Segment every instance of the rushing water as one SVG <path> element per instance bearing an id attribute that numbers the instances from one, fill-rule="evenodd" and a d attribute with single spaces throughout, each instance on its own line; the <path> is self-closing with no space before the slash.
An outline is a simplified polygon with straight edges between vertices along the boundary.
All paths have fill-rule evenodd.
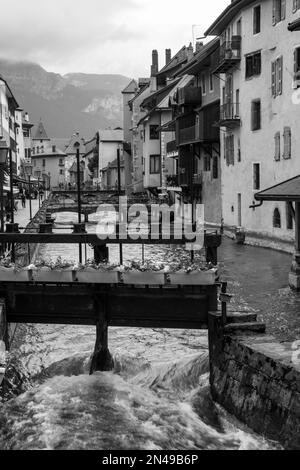
<path id="1" fill-rule="evenodd" d="M 75 326 L 28 326 L 19 326 L 15 337 L 10 369 L 5 386 L 8 399 L 0 405 L 0 449 L 160 449 L 164 450 L 185 449 L 266 449 L 279 447 L 248 430 L 212 401 L 209 391 L 209 375 L 207 333 L 203 331 L 110 328 L 109 333 L 109 346 L 115 361 L 115 371 L 108 373 L 97 373 L 92 376 L 88 375 L 90 357 L 95 342 L 95 328 Z M 250 303 L 255 287 L 243 298 L 240 278 L 235 281 L 235 272 L 231 268 L 233 246 L 231 242 L 226 242 L 221 252 L 221 267 L 231 287 L 237 295 L 235 304 L 244 307 Z M 65 246 L 42 247 L 41 252 L 55 258 L 59 255 L 76 260 L 77 248 Z M 166 248 L 149 246 L 145 251 L 145 258 L 163 259 Z M 124 250 L 125 259 L 142 258 L 141 246 L 126 246 Z M 118 247 L 111 247 L 110 259 L 118 259 Z M 58 221 L 65 221 L 71 215 L 60 214 Z"/>

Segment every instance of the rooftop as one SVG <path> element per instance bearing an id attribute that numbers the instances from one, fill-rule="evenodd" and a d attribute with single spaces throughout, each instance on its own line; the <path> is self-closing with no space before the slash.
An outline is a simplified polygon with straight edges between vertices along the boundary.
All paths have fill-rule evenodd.
<path id="1" fill-rule="evenodd" d="M 107 129 L 103 130 L 99 130 L 99 138 L 100 142 L 123 142 L 124 138 L 124 131 L 119 129 Z"/>
<path id="2" fill-rule="evenodd" d="M 259 201 L 295 201 L 300 202 L 300 175 L 283 182 L 265 190 L 255 194 L 255 199 Z"/>
<path id="3" fill-rule="evenodd" d="M 242 8 L 247 7 L 255 2 L 257 0 L 233 0 L 230 4 L 219 16 L 207 30 L 204 34 L 206 36 L 219 35 L 225 30 L 228 25 L 235 17 L 239 13 Z"/>

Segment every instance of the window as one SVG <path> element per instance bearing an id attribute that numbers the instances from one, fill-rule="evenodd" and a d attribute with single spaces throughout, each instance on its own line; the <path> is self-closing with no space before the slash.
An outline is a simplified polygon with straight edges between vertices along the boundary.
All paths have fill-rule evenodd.
<path id="1" fill-rule="evenodd" d="M 204 75 L 202 75 L 202 94 L 206 94 L 206 76 Z"/>
<path id="2" fill-rule="evenodd" d="M 283 136 L 284 141 L 284 145 L 283 158 L 286 159 L 290 159 L 291 157 L 291 128 L 285 126 Z"/>
<path id="3" fill-rule="evenodd" d="M 158 130 L 159 126 L 157 125 L 150 125 L 150 140 L 155 140 L 159 139 L 159 134 Z"/>
<path id="4" fill-rule="evenodd" d="M 261 5 L 257 6 L 253 9 L 253 34 L 257 34 L 261 32 Z"/>
<path id="5" fill-rule="evenodd" d="M 212 73 L 209 75 L 210 92 L 211 90 L 211 93 L 214 89 L 214 77 Z"/>
<path id="6" fill-rule="evenodd" d="M 60 170 L 60 175 L 63 175 L 64 173 L 64 171 L 62 170 Z"/>
<path id="7" fill-rule="evenodd" d="M 261 74 L 261 52 L 257 52 L 250 54 L 245 57 L 246 63 L 246 79 L 256 76 Z"/>
<path id="8" fill-rule="evenodd" d="M 45 169 L 46 165 L 46 161 L 47 160 L 43 159 L 43 166 Z"/>
<path id="9" fill-rule="evenodd" d="M 35 152 L 35 148 L 32 148 L 32 153 L 34 156 Z"/>
<path id="10" fill-rule="evenodd" d="M 299 10 L 300 8 L 300 0 L 293 0 L 293 10 L 292 10 L 294 14 L 297 10 Z"/>
<path id="11" fill-rule="evenodd" d="M 40 148 L 38 147 L 35 149 L 37 150 L 37 154 L 39 154 L 39 152 Z"/>
<path id="12" fill-rule="evenodd" d="M 280 161 L 281 156 L 280 141 L 280 132 L 277 132 L 274 137 L 275 143 L 275 161 Z"/>
<path id="13" fill-rule="evenodd" d="M 254 100 L 253 102 L 252 100 L 251 111 L 251 127 L 252 131 L 255 131 L 261 129 L 261 101 L 259 100 Z"/>
<path id="14" fill-rule="evenodd" d="M 160 173 L 161 163 L 161 156 L 159 155 L 150 155 L 150 174 L 158 174 Z"/>
<path id="15" fill-rule="evenodd" d="M 218 179 L 218 157 L 214 156 L 216 157 L 213 157 L 213 177 L 214 179 Z"/>
<path id="16" fill-rule="evenodd" d="M 60 158 L 59 161 L 59 165 L 62 166 L 64 165 L 64 162 L 62 158 Z"/>
<path id="17" fill-rule="evenodd" d="M 226 162 L 227 166 L 232 165 L 234 165 L 234 136 L 232 133 L 231 135 L 225 136 L 225 154 Z"/>
<path id="18" fill-rule="evenodd" d="M 211 159 L 210 155 L 205 155 L 204 158 L 204 171 L 209 172 L 211 171 Z"/>
<path id="19" fill-rule="evenodd" d="M 281 217 L 280 212 L 278 208 L 275 208 L 273 215 L 273 227 L 276 228 L 281 228 Z"/>
<path id="20" fill-rule="evenodd" d="M 272 19 L 273 25 L 275 25 L 279 22 L 284 20 L 286 16 L 286 0 L 273 0 L 273 10 Z"/>
<path id="21" fill-rule="evenodd" d="M 52 147 L 52 153 L 55 153 L 56 151 L 56 147 L 54 144 Z"/>
<path id="22" fill-rule="evenodd" d="M 271 66 L 272 80 L 272 95 L 275 99 L 277 96 L 282 94 L 283 71 L 283 58 L 282 56 L 278 58 L 277 57 L 276 61 L 272 62 Z"/>
<path id="23" fill-rule="evenodd" d="M 294 50 L 294 81 L 293 88 L 297 89 L 298 88 L 300 87 L 300 47 L 299 47 Z"/>
<path id="24" fill-rule="evenodd" d="M 253 166 L 253 189 L 256 190 L 260 190 L 260 163 L 254 163 Z"/>
<path id="25" fill-rule="evenodd" d="M 294 226 L 294 210 L 291 202 L 287 202 L 286 205 L 286 217 L 287 229 L 289 230 L 293 230 Z"/>
<path id="26" fill-rule="evenodd" d="M 41 153 L 44 153 L 44 146 L 41 146 Z"/>

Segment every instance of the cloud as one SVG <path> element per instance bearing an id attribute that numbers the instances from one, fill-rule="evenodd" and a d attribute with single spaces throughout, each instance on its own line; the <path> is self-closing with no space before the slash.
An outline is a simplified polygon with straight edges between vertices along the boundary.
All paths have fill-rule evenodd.
<path id="1" fill-rule="evenodd" d="M 216 0 L 211 7 L 206 4 L 204 11 L 203 6 L 204 1 L 190 0 L 186 7 L 178 0 L 87 0 L 80 2 L 73 0 L 55 0 L 49 1 L 31 0 L 12 2 L 0 0 L 1 11 L 6 13 L 0 16 L 1 46 L 1 56 L 7 59 L 37 62 L 49 70 L 64 73 L 72 71 L 106 73 L 120 73 L 130 76 L 144 75 L 149 73 L 152 48 L 157 48 L 162 56 L 164 49 L 171 47 L 174 52 L 192 40 L 192 23 L 198 23 L 199 36 L 215 17 L 228 4 L 230 0 Z"/>

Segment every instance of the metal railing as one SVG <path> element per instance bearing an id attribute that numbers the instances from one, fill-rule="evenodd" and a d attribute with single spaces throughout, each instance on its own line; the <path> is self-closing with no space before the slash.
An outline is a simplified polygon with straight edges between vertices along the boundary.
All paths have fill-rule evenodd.
<path id="1" fill-rule="evenodd" d="M 240 103 L 233 103 L 229 102 L 222 105 L 220 109 L 220 119 L 221 121 L 232 120 L 236 120 L 240 119 Z"/>

